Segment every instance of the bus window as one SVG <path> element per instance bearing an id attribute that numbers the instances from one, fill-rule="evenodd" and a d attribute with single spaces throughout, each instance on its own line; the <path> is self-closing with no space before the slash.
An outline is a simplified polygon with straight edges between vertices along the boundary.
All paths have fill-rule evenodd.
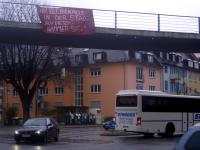
<path id="1" fill-rule="evenodd" d="M 116 103 L 116 107 L 137 107 L 137 96 L 117 96 Z"/>

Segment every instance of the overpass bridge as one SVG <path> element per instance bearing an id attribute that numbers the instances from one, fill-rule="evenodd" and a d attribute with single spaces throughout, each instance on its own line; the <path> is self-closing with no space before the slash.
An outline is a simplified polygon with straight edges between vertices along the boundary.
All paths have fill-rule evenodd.
<path id="1" fill-rule="evenodd" d="M 35 5 L 31 5 L 14 3 L 11 4 L 5 3 L 7 5 L 14 5 L 17 11 L 19 5 L 23 5 L 23 8 L 31 7 L 35 17 L 34 20 L 25 20 L 17 18 L 17 12 L 11 15 L 16 15 L 11 18 L 6 17 L 3 11 L 0 11 L 0 42 L 7 43 L 25 43 L 68 47 L 83 48 L 109 49 L 122 50 L 132 49 L 136 50 L 161 51 L 166 51 L 195 52 L 199 52 L 200 48 L 200 21 L 199 17 L 181 16 L 177 16 L 161 14 L 153 14 L 143 13 L 127 12 L 104 10 L 93 10 L 94 17 L 96 30 L 96 34 L 92 35 L 79 36 L 65 35 L 57 35 L 44 33 L 42 30 L 42 27 L 36 11 Z M 0 3 L 0 9 L 2 4 Z"/>

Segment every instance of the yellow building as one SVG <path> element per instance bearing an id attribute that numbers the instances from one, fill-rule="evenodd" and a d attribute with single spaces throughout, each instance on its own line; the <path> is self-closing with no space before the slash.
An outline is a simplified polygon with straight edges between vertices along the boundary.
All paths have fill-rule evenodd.
<path id="1" fill-rule="evenodd" d="M 107 117 L 113 117 L 115 114 L 115 96 L 118 91 L 124 89 L 132 89 L 155 90 L 161 90 L 161 65 L 154 57 L 151 53 L 138 52 L 116 51 L 96 51 L 88 50 L 90 51 L 80 53 L 79 51 L 72 57 L 73 61 L 73 68 L 71 73 L 67 75 L 65 80 L 49 81 L 46 87 L 42 89 L 38 89 L 38 94 L 37 98 L 34 98 L 33 103 L 30 109 L 31 111 L 31 116 L 37 116 L 54 109 L 59 108 L 63 108 L 62 111 L 59 110 L 57 111 L 63 114 L 59 117 L 64 117 L 64 113 L 69 110 L 72 111 L 86 111 L 96 115 L 96 116 L 100 121 Z M 16 90 L 9 86 L 7 88 L 7 93 L 5 97 L 5 103 L 7 107 L 11 106 L 17 108 L 19 111 L 17 115 L 22 118 L 22 109 L 20 100 Z M 39 99 L 39 102 L 42 102 L 42 106 L 38 106 L 37 109 L 35 103 L 36 99 Z M 85 109 L 80 109 L 84 106 Z M 74 108 L 81 108 L 79 109 L 72 109 Z M 62 118 L 58 120 L 63 121 Z"/>

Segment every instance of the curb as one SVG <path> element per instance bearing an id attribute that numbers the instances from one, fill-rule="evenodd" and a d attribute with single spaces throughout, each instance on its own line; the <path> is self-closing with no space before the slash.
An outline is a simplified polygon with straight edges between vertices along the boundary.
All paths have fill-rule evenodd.
<path id="1" fill-rule="evenodd" d="M 110 131 L 110 132 L 99 134 L 102 136 L 128 136 L 139 135 L 136 133 L 128 132 L 114 131 Z"/>

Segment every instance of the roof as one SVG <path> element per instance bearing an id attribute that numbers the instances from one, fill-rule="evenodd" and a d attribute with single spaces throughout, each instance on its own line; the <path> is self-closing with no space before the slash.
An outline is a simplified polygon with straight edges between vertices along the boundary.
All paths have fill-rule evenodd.
<path id="1" fill-rule="evenodd" d="M 182 95 L 175 95 L 167 93 L 160 91 L 155 91 L 143 90 L 139 90 L 131 89 L 129 90 L 121 90 L 116 94 L 119 95 L 127 96 L 140 95 L 152 96 L 156 96 L 171 97 L 176 97 L 189 98 L 200 99 L 200 96 L 196 96 Z"/>

